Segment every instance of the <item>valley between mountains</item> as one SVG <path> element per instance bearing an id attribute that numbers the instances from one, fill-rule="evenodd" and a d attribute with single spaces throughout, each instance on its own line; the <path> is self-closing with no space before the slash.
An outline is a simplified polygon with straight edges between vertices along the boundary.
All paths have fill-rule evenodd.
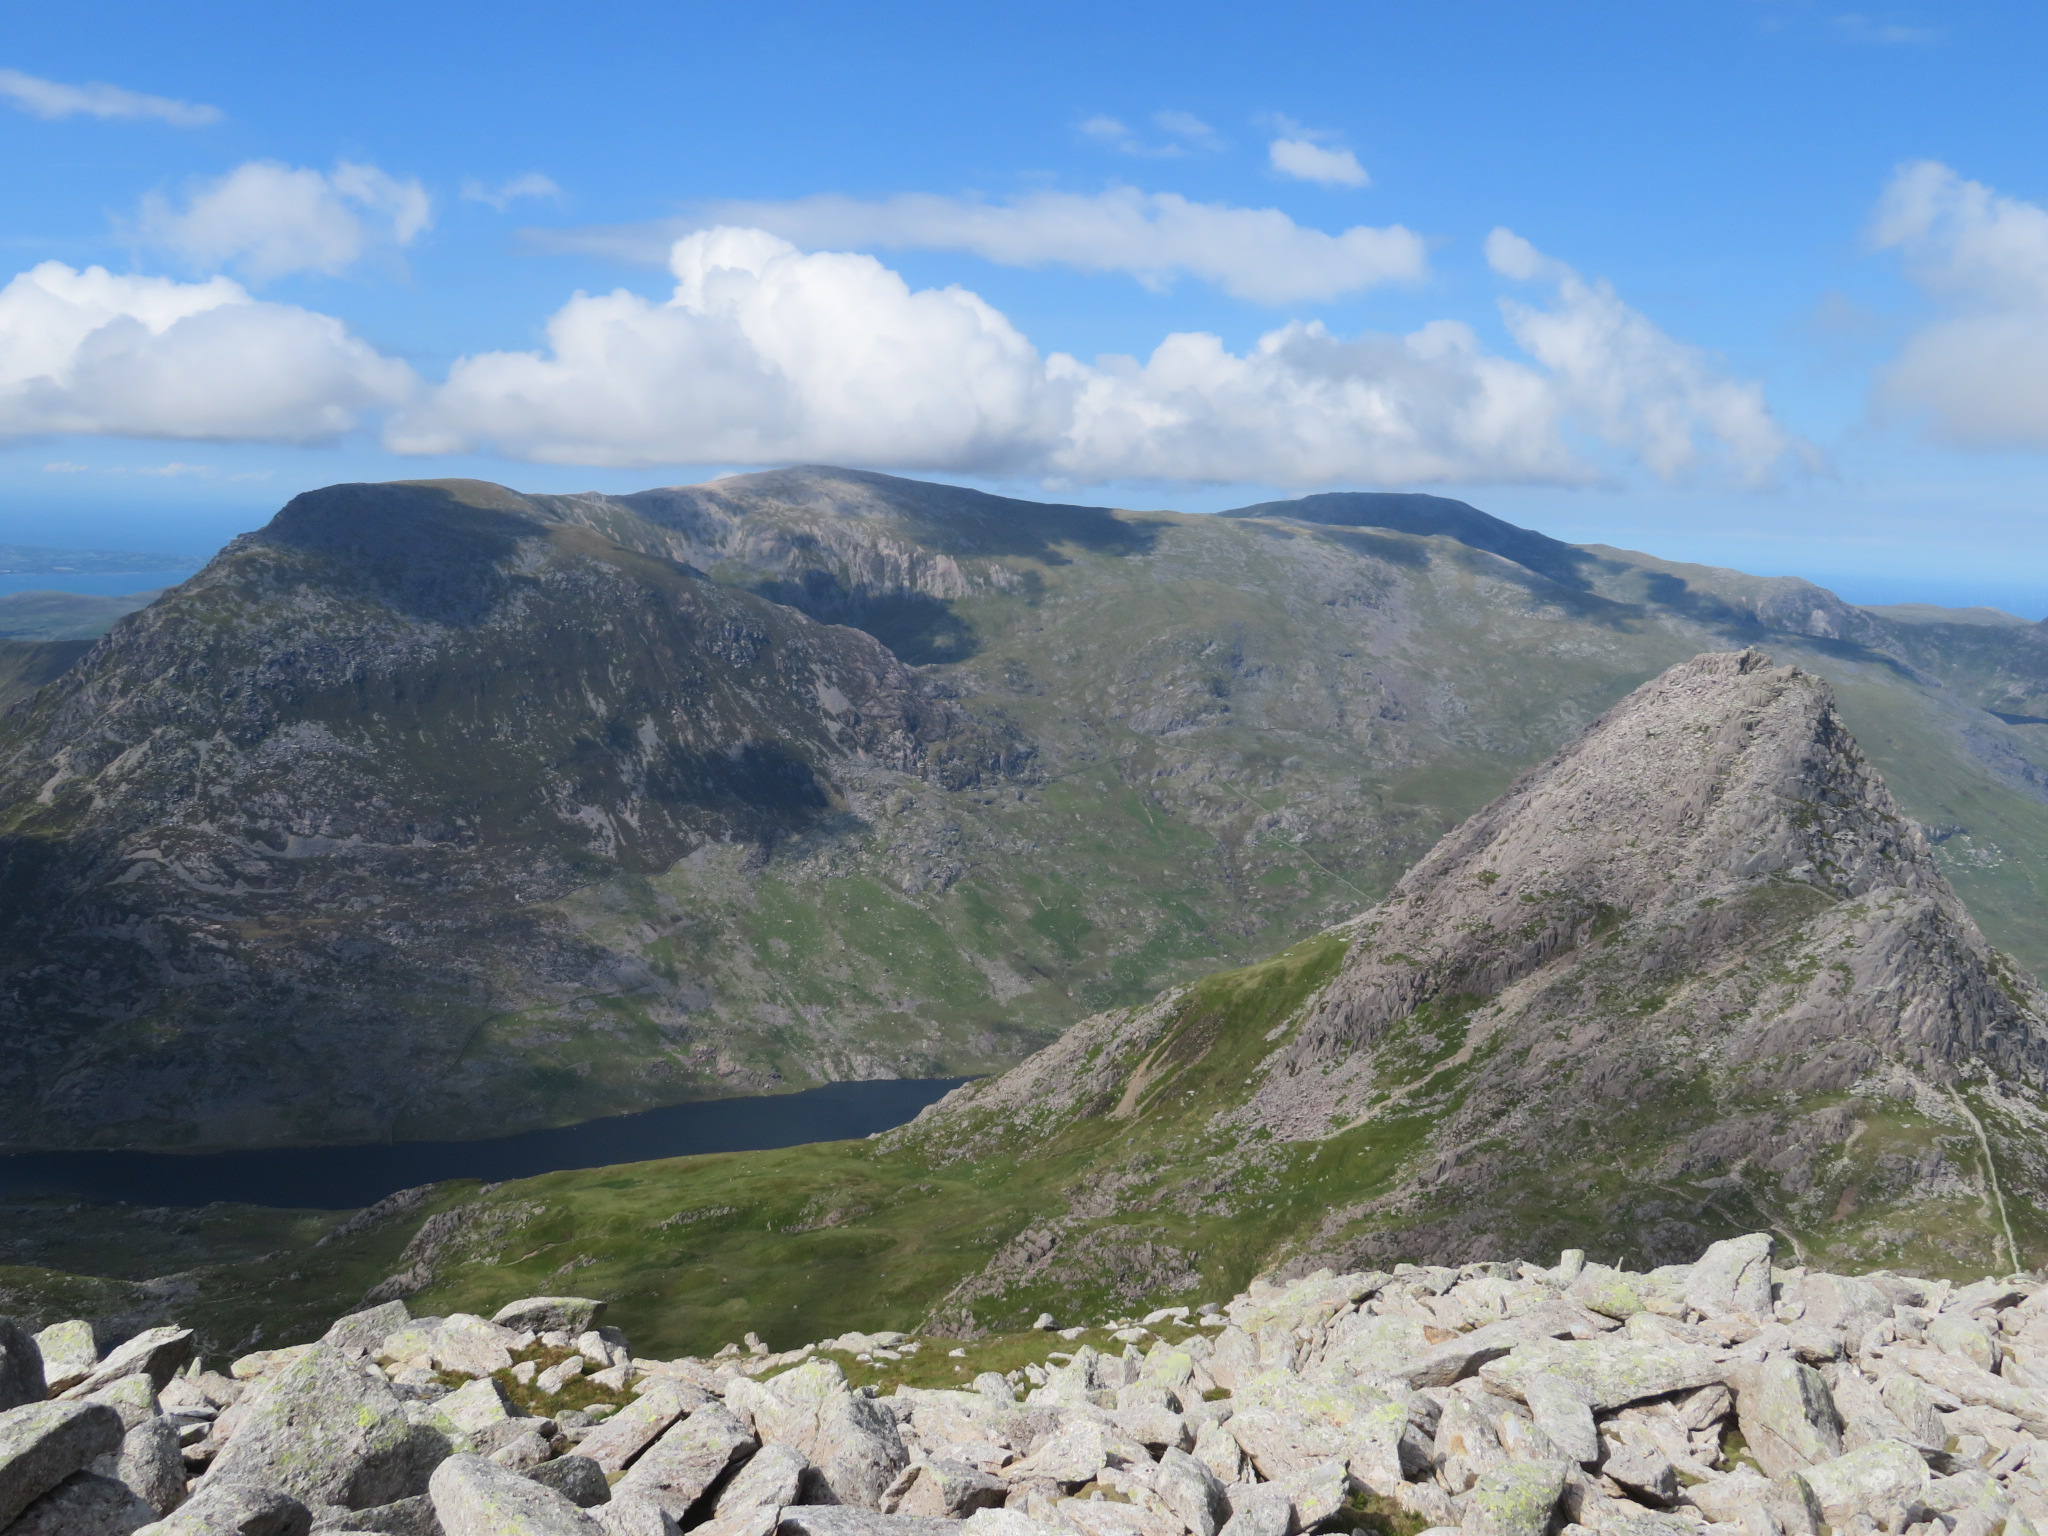
<path id="1" fill-rule="evenodd" d="M 710 1095 L 768 1092 L 843 1078 L 977 1074 L 1010 1066 L 1078 1019 L 1280 951 L 1373 904 L 1446 832 L 1639 684 L 1692 654 L 1756 644 L 1818 676 L 1977 921 L 2031 975 L 2048 965 L 2048 643 L 2039 627 L 1984 611 L 1854 609 L 1816 586 L 1561 544 L 1442 497 L 1333 494 L 1206 517 L 1034 504 L 873 474 L 803 468 L 630 496 L 527 496 L 475 482 L 340 486 L 307 494 L 100 640 L 0 641 L 0 1028 L 0 1134 L 6 1146 L 197 1148 L 491 1134 Z"/>

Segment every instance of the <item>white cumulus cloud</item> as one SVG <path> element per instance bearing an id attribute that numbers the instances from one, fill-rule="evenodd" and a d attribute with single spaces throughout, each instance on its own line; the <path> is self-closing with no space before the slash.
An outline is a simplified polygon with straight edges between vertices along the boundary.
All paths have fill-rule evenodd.
<path id="1" fill-rule="evenodd" d="M 1557 302 L 1548 309 L 1503 299 L 1501 310 L 1515 342 L 1548 370 L 1560 400 L 1573 418 L 1636 456 L 1663 480 L 1683 481 L 1714 470 L 1730 471 L 1743 482 L 1759 486 L 1775 479 L 1788 460 L 1812 459 L 1812 450 L 1788 433 L 1772 415 L 1759 384 L 1729 377 L 1706 352 L 1674 338 L 1620 299 L 1606 281 L 1589 281 L 1507 229 L 1495 229 L 1488 237 L 1485 254 L 1496 273 L 1518 282 L 1546 282 L 1553 287 Z"/>
<path id="2" fill-rule="evenodd" d="M 1370 177 L 1350 149 L 1332 147 L 1299 137 L 1280 137 L 1269 144 L 1269 162 L 1275 170 L 1290 177 L 1324 185 L 1360 188 L 1369 185 Z"/>
<path id="3" fill-rule="evenodd" d="M 203 126 L 219 121 L 223 114 L 213 106 L 145 94 L 102 83 L 74 85 L 49 80 L 12 69 L 0 69 L 0 94 L 20 110 L 45 119 L 54 120 L 79 115 L 110 119 L 152 119 L 183 127 Z"/>
<path id="4" fill-rule="evenodd" d="M 433 200 L 416 179 L 395 177 L 374 166 L 343 161 L 330 173 L 270 161 L 250 161 L 217 179 L 193 187 L 180 206 L 158 192 L 144 198 L 137 226 L 144 239 L 175 252 L 197 267 L 234 266 L 256 281 L 301 271 L 340 273 L 378 245 L 407 246 L 432 224 Z"/>
<path id="5" fill-rule="evenodd" d="M 1020 463 L 1050 440 L 1059 423 L 1052 390 L 1031 344 L 996 310 L 962 288 L 916 291 L 871 256 L 834 253 L 806 254 L 764 231 L 716 227 L 677 241 L 670 263 L 678 284 L 666 303 L 625 292 L 576 296 L 548 321 L 549 353 L 490 353 L 457 361 L 443 389 L 392 424 L 387 440 L 401 452 L 453 452 L 486 442 L 511 455 L 543 461 L 629 465 L 668 462 L 764 463 L 800 459 L 959 470 Z"/>
<path id="6" fill-rule="evenodd" d="M 1958 446 L 1988 448 L 2048 448 L 2048 208 L 2003 195 L 1934 161 L 1901 166 L 1880 201 L 1870 234 L 1876 247 L 1899 251 L 1908 274 L 1935 302 L 1940 313 L 1913 333 L 1880 382 L 1880 399 L 1887 405 L 1924 416 L 1933 437 Z"/>
<path id="7" fill-rule="evenodd" d="M 1300 225 L 1280 210 L 1197 202 L 1175 194 L 1120 188 L 1097 194 L 1039 192 L 1000 203 L 931 194 L 902 194 L 872 201 L 830 194 L 777 202 L 729 202 L 713 205 L 708 216 L 717 224 L 763 229 L 804 247 L 949 250 L 967 252 L 1006 266 L 1062 265 L 1090 271 L 1126 273 L 1157 289 L 1184 275 L 1213 283 L 1235 297 L 1269 305 L 1326 299 L 1384 284 L 1421 280 L 1428 272 L 1427 246 L 1420 236 L 1402 226 L 1356 226 L 1334 234 Z M 664 228 L 586 231 L 540 237 L 549 247 L 629 253 L 644 250 L 654 237 L 673 239 L 678 230 Z"/>
<path id="8" fill-rule="evenodd" d="M 0 435 L 95 434 L 177 439 L 310 440 L 334 436 L 354 428 L 366 411 L 392 407 L 408 395 L 413 377 L 404 364 L 380 356 L 332 317 L 256 299 L 224 276 L 197 283 L 111 273 L 98 266 L 79 271 L 52 260 L 14 277 L 0 292 Z"/>
<path id="9" fill-rule="evenodd" d="M 1408 335 L 1333 336 L 1320 325 L 1295 323 L 1273 330 L 1241 355 L 1203 332 L 1170 335 L 1145 359 L 1044 357 L 999 313 L 962 288 L 916 291 L 871 256 L 805 252 L 766 231 L 723 227 L 686 236 L 673 249 L 674 292 L 660 303 L 628 292 L 576 296 L 549 320 L 547 352 L 490 353 L 458 361 L 446 384 L 392 421 L 386 442 L 403 453 L 455 453 L 487 448 L 538 461 L 626 465 L 704 462 L 761 464 L 808 460 L 908 469 L 1053 474 L 1091 482 L 1132 478 L 1289 484 L 1529 481 L 1578 484 L 1597 475 L 1564 444 L 1565 393 L 1552 376 L 1524 362 L 1488 355 L 1466 325 L 1439 321 Z"/>

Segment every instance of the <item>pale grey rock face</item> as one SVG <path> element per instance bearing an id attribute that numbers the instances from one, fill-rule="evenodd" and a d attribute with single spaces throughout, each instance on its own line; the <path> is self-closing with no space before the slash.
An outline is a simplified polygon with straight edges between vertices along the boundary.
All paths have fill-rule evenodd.
<path id="1" fill-rule="evenodd" d="M 252 1484 L 209 1481 L 168 1518 L 143 1528 L 141 1536 L 306 1536 L 311 1528 L 312 1514 L 304 1503 L 278 1490 Z"/>
<path id="2" fill-rule="evenodd" d="M 1610 1409 L 1720 1381 L 1727 1368 L 1705 1348 L 1683 1343 L 1648 1343 L 1629 1338 L 1614 1337 L 1588 1341 L 1540 1341 L 1518 1348 L 1503 1359 L 1480 1368 L 1481 1379 L 1519 1397 L 1525 1381 L 1538 1374 L 1553 1374 L 1577 1387 L 1594 1410 Z"/>
<path id="3" fill-rule="evenodd" d="M 1231 1516 L 1221 1529 L 1220 1536 L 1287 1536 L 1294 1524 L 1294 1508 L 1291 1500 L 1281 1490 L 1251 1489 L 1242 1496 L 1233 1489 L 1230 1500 Z"/>
<path id="4" fill-rule="evenodd" d="M 41 1401 L 48 1395 L 45 1367 L 38 1341 L 10 1318 L 0 1317 L 0 1412 L 28 1403 Z"/>
<path id="5" fill-rule="evenodd" d="M 427 1492 L 445 1536 L 603 1536 L 603 1527 L 562 1493 L 473 1455 L 458 1454 L 446 1458 L 435 1470 Z"/>
<path id="6" fill-rule="evenodd" d="M 132 1491 L 153 1509 L 153 1517 L 168 1514 L 186 1499 L 186 1475 L 176 1425 L 162 1417 L 147 1420 L 127 1429 L 111 1469 L 101 1468 Z"/>
<path id="7" fill-rule="evenodd" d="M 119 1415 L 105 1405 L 39 1401 L 0 1412 L 0 1531 L 24 1509 L 73 1474 L 88 1468 L 97 1457 L 119 1451 L 123 1433 Z"/>
<path id="8" fill-rule="evenodd" d="M 388 1381 L 372 1366 L 320 1345 L 268 1380 L 238 1408 L 233 1434 L 210 1469 L 207 1481 L 247 1482 L 276 1488 L 308 1503 L 335 1503 L 358 1509 L 383 1504 L 423 1491 L 433 1448 L 414 1427 Z"/>
<path id="9" fill-rule="evenodd" d="M 1751 1452 L 1767 1475 L 1776 1478 L 1843 1454 L 1843 1425 L 1831 1391 L 1819 1372 L 1789 1356 L 1779 1356 L 1754 1366 L 1744 1366 L 1731 1375 L 1741 1430 Z"/>
<path id="10" fill-rule="evenodd" d="M 1522 1379 L 1523 1398 L 1530 1409 L 1533 1421 L 1559 1453 L 1582 1465 L 1594 1463 L 1601 1454 L 1600 1440 L 1591 1409 L 1584 1395 L 1574 1384 L 1561 1377 L 1539 1372 Z"/>
<path id="11" fill-rule="evenodd" d="M 1470 1536 L 1545 1536 L 1565 1484 L 1568 1467 L 1563 1461 L 1547 1462 L 1504 1462 L 1481 1476 L 1468 1499 L 1463 1529 Z"/>
<path id="12" fill-rule="evenodd" d="M 729 1467 L 750 1455 L 761 1442 L 721 1404 L 713 1403 L 698 1409 L 670 1428 L 636 1459 L 614 1488 L 619 1497 L 631 1494 L 654 1502 L 675 1519 L 682 1520 Z"/>
<path id="13" fill-rule="evenodd" d="M 864 1508 L 825 1505 L 793 1507 L 785 1510 L 777 1527 L 778 1536 L 954 1536 L 959 1528 L 952 1522 L 902 1515 L 887 1515 Z"/>
<path id="14" fill-rule="evenodd" d="M 880 1502 L 884 1513 L 935 1519 L 958 1520 L 978 1509 L 1001 1507 L 1009 1491 L 1009 1484 L 969 1464 L 949 1458 L 942 1458 L 913 1464 L 897 1477 Z M 779 1502 L 796 1503 L 794 1497 Z"/>
<path id="15" fill-rule="evenodd" d="M 774 1508 L 799 1503 L 805 1476 L 811 1469 L 808 1460 L 792 1446 L 777 1444 L 765 1445 L 747 1460 L 718 1496 L 714 1513 L 722 1519 L 751 1509 Z"/>
<path id="16" fill-rule="evenodd" d="M 189 1363 L 194 1353 L 193 1336 L 189 1329 L 166 1326 L 147 1330 L 115 1348 L 81 1381 L 64 1394 L 69 1397 L 87 1396 L 129 1375 L 140 1372 L 148 1376 L 154 1389 L 161 1390 L 173 1374 Z"/>
<path id="17" fill-rule="evenodd" d="M 404 1300 L 392 1300 L 337 1319 L 328 1329 L 320 1341 L 351 1357 L 367 1357 L 375 1354 L 386 1338 L 410 1322 L 411 1314 Z"/>
<path id="18" fill-rule="evenodd" d="M 580 1452 L 557 1457 L 531 1469 L 526 1475 L 562 1494 L 579 1507 L 588 1509 L 607 1503 L 611 1496 L 610 1485 L 601 1466 L 587 1455 L 582 1454 Z"/>
<path id="19" fill-rule="evenodd" d="M 348 1511 L 332 1505 L 315 1514 L 313 1525 L 314 1536 L 326 1531 L 358 1533 L 374 1533 L 378 1536 L 445 1536 L 429 1497 L 420 1495 L 360 1511 Z"/>
<path id="20" fill-rule="evenodd" d="M 121 1418 L 125 1431 L 158 1416 L 161 1411 L 159 1399 L 150 1377 L 142 1372 L 134 1372 L 87 1394 L 84 1400 L 104 1404 L 114 1409 Z"/>
<path id="21" fill-rule="evenodd" d="M 703 1393 L 688 1390 L 681 1384 L 663 1381 L 654 1385 L 583 1438 L 578 1447 L 578 1453 L 593 1460 L 606 1472 L 620 1471 L 681 1417 L 693 1399 L 702 1401 Z"/>
<path id="22" fill-rule="evenodd" d="M 493 1314 L 490 1321 L 513 1330 L 539 1333 L 558 1331 L 575 1336 L 594 1328 L 606 1310 L 605 1301 L 586 1298 L 564 1297 L 531 1297 L 510 1302 Z"/>
<path id="23" fill-rule="evenodd" d="M 1930 1479 L 1925 1461 L 1908 1447 L 1887 1441 L 1858 1450 L 1801 1471 L 1797 1479 L 1810 1489 L 1829 1522 L 1841 1526 L 1860 1510 L 1884 1510 L 1924 1495 Z"/>
<path id="24" fill-rule="evenodd" d="M 834 1502 L 873 1509 L 910 1459 L 893 1417 L 872 1400 L 849 1392 L 843 1373 L 831 1362 L 813 1361 L 769 1379 L 755 1409 L 756 1427 L 762 1441 L 793 1446 L 817 1469 L 819 1480 Z"/>
<path id="25" fill-rule="evenodd" d="M 98 1363 L 99 1355 L 91 1323 L 82 1320 L 71 1320 L 48 1326 L 34 1336 L 43 1362 L 43 1373 L 48 1395 L 55 1396 L 61 1394 L 90 1375 Z"/>
<path id="26" fill-rule="evenodd" d="M 1714 1242 L 1692 1266 L 1686 1289 L 1686 1303 L 1699 1312 L 1713 1317 L 1737 1310 L 1763 1322 L 1772 1316 L 1771 1258 L 1774 1240 L 1765 1232 Z"/>
<path id="27" fill-rule="evenodd" d="M 1183 1451 L 1169 1447 L 1162 1456 L 1152 1485 L 1160 1500 L 1193 1536 L 1215 1536 L 1230 1516 L 1228 1497 L 1222 1480 L 1204 1463 Z"/>
<path id="28" fill-rule="evenodd" d="M 154 1523 L 158 1514 L 129 1487 L 113 1478 L 87 1471 L 75 1473 L 30 1505 L 7 1529 L 7 1536 L 128 1536 Z"/>
<path id="29" fill-rule="evenodd" d="M 464 1434 L 473 1436 L 492 1426 L 505 1423 L 511 1416 L 511 1406 L 500 1383 L 488 1376 L 481 1376 L 471 1380 L 448 1395 L 435 1400 L 431 1407 L 436 1418 L 444 1420 Z"/>

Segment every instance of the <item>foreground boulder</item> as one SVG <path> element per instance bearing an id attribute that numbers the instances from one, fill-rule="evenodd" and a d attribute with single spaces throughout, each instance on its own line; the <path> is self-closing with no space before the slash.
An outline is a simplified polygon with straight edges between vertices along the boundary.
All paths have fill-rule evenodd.
<path id="1" fill-rule="evenodd" d="M 604 1528 L 560 1492 L 473 1455 L 459 1454 L 448 1457 L 433 1473 L 428 1495 L 445 1536 L 605 1536 Z"/>
<path id="2" fill-rule="evenodd" d="M 436 1431 L 416 1429 L 384 1374 L 323 1344 L 305 1353 L 272 1378 L 240 1409 L 234 1432 L 208 1474 L 209 1481 L 244 1483 L 278 1490 L 308 1504 L 334 1504 L 356 1509 L 385 1504 L 423 1491 L 435 1459 Z"/>
<path id="3" fill-rule="evenodd" d="M 123 1432 L 118 1414 L 102 1404 L 39 1402 L 16 1407 L 0 1414 L 0 1530 L 5 1530 L 28 1506 L 101 1456 L 119 1451 Z"/>

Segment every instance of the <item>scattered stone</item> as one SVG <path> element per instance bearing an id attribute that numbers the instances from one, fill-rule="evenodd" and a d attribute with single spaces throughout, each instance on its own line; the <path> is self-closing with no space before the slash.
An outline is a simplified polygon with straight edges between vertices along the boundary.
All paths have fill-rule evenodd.
<path id="1" fill-rule="evenodd" d="M 114 1409 L 120 1417 L 125 1431 L 156 1417 L 162 1412 L 160 1402 L 149 1375 L 137 1372 L 121 1378 L 88 1395 L 85 1400 L 104 1404 Z"/>
<path id="2" fill-rule="evenodd" d="M 640 1455 L 614 1486 L 619 1495 L 631 1494 L 652 1502 L 679 1523 L 729 1467 L 751 1454 L 761 1442 L 722 1405 L 711 1402 L 674 1425 Z"/>
<path id="3" fill-rule="evenodd" d="M 1564 1461 L 1520 1461 L 1503 1463 L 1481 1476 L 1469 1495 L 1463 1526 L 1467 1536 L 1544 1536 L 1565 1485 L 1568 1466 Z"/>
<path id="4" fill-rule="evenodd" d="M 1780 1355 L 1756 1365 L 1740 1368 L 1729 1377 L 1735 1392 L 1740 1428 L 1749 1449 L 1766 1474 L 1774 1479 L 1843 1454 L 1843 1424 L 1830 1390 L 1818 1371 L 1789 1355 Z"/>
<path id="5" fill-rule="evenodd" d="M 809 1462 L 800 1452 L 787 1445 L 768 1445 L 752 1456 L 718 1495 L 714 1513 L 720 1517 L 734 1516 L 750 1509 L 773 1508 L 799 1503 L 806 1474 L 811 1471 Z"/>
<path id="6" fill-rule="evenodd" d="M 493 1323 L 514 1331 L 541 1333 L 555 1331 L 575 1336 L 594 1328 L 606 1310 L 605 1301 L 586 1298 L 564 1297 L 533 1297 L 514 1301 L 499 1309 L 491 1319 Z"/>
<path id="7" fill-rule="evenodd" d="M 131 1489 L 116 1479 L 89 1471 L 76 1472 L 27 1507 L 7 1529 L 8 1536 L 128 1536 L 154 1523 L 158 1514 Z"/>
<path id="8" fill-rule="evenodd" d="M 130 1374 L 141 1372 L 148 1375 L 155 1390 L 162 1390 L 172 1375 L 190 1362 L 195 1352 L 191 1330 L 174 1327 L 160 1327 L 145 1331 L 115 1348 L 87 1376 L 64 1392 L 65 1397 L 84 1397 Z"/>
<path id="9" fill-rule="evenodd" d="M 143 1527 L 137 1536 L 306 1536 L 311 1529 L 312 1513 L 304 1503 L 273 1488 L 253 1484 L 210 1480 L 173 1514 L 160 1522 Z"/>
<path id="10" fill-rule="evenodd" d="M 0 1530 L 4 1530 L 24 1509 L 99 1457 L 119 1451 L 124 1433 L 117 1413 L 106 1405 L 39 1401 L 0 1412 Z"/>
<path id="11" fill-rule="evenodd" d="M 533 1480 L 553 1489 L 581 1508 L 592 1508 L 607 1503 L 611 1497 L 610 1483 L 598 1462 L 584 1454 L 572 1454 L 557 1457 L 531 1469 L 526 1475 Z"/>
<path id="12" fill-rule="evenodd" d="M 71 1320 L 51 1325 L 33 1336 L 41 1357 L 46 1393 L 56 1397 L 86 1379 L 98 1364 L 99 1356 L 92 1325 L 84 1320 Z"/>
<path id="13" fill-rule="evenodd" d="M 434 1511 L 446 1536 L 605 1536 L 605 1528 L 560 1492 L 473 1455 L 460 1453 L 447 1457 L 434 1471 L 428 1488 Z"/>
<path id="14" fill-rule="evenodd" d="M 359 1510 L 423 1492 L 436 1448 L 445 1451 L 446 1441 L 432 1431 L 416 1431 L 392 1387 L 375 1368 L 323 1344 L 313 1348 L 260 1386 L 251 1398 L 237 1406 L 233 1431 L 208 1474 L 209 1481 L 243 1481 L 278 1489 L 308 1504 L 341 1504 Z"/>
<path id="15" fill-rule="evenodd" d="M 366 1358 L 373 1356 L 387 1337 L 403 1328 L 412 1318 L 404 1300 L 393 1300 L 344 1316 L 333 1323 L 319 1341 L 351 1357 Z"/>
<path id="16" fill-rule="evenodd" d="M 178 1430 L 172 1420 L 158 1416 L 127 1429 L 111 1468 L 96 1466 L 126 1486 L 152 1509 L 152 1519 L 168 1514 L 186 1499 L 186 1480 Z"/>
<path id="17" fill-rule="evenodd" d="M 658 1381 L 630 1404 L 585 1436 L 578 1446 L 579 1453 L 595 1461 L 605 1473 L 621 1471 L 690 1408 L 709 1400 L 703 1392 L 678 1382 Z"/>

